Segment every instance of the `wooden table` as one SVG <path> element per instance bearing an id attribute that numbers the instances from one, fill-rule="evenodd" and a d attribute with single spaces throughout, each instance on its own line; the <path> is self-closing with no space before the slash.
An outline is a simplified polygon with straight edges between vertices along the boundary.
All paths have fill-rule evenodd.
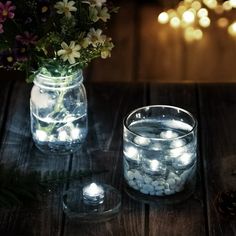
<path id="1" fill-rule="evenodd" d="M 94 83 L 86 85 L 88 94 L 89 106 L 89 133 L 86 142 L 78 153 L 69 156 L 59 157 L 44 155 L 35 148 L 32 141 L 30 132 L 29 99 L 31 86 L 19 81 L 15 82 L 9 79 L 1 82 L 0 93 L 0 136 L 1 140 L 0 159 L 3 168 L 7 168 L 12 162 L 25 175 L 35 172 L 43 177 L 52 175 L 56 178 L 61 176 L 68 177 L 49 188 L 40 201 L 36 200 L 31 206 L 15 207 L 11 209 L 0 209 L 0 235 L 40 235 L 44 236 L 51 235 L 103 235 L 161 235 L 184 235 L 188 236 L 199 235 L 236 235 L 236 222 L 235 217 L 219 212 L 219 197 L 222 193 L 236 189 L 236 84 L 183 84 L 139 83 L 135 84 L 121 83 Z M 179 106 L 190 111 L 197 117 L 199 124 L 199 162 L 197 187 L 193 196 L 183 204 L 170 207 L 150 205 L 135 201 L 127 196 L 124 190 L 122 168 L 122 119 L 130 110 L 148 104 L 167 104 Z M 62 211 L 61 194 L 75 184 L 72 177 L 78 174 L 81 181 L 93 178 L 114 186 L 119 189 L 122 195 L 122 211 L 117 217 L 110 221 L 94 224 L 83 224 L 77 221 L 69 220 Z M 85 177 L 80 177 L 81 173 L 85 173 Z"/>

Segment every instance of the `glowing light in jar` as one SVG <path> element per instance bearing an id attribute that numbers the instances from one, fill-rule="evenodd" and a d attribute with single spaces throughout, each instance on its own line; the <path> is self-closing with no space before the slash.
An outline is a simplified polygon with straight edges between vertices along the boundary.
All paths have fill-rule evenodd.
<path id="1" fill-rule="evenodd" d="M 72 139 L 78 139 L 79 138 L 81 133 L 79 128 L 73 128 L 71 131 L 71 135 Z"/>
<path id="2" fill-rule="evenodd" d="M 129 146 L 130 147 L 125 147 L 124 150 L 124 155 L 129 158 L 133 160 L 139 161 L 139 158 L 138 151 L 135 147 Z"/>
<path id="3" fill-rule="evenodd" d="M 103 202 L 104 196 L 104 190 L 102 186 L 98 185 L 95 183 L 91 183 L 91 184 L 84 187 L 83 190 L 83 197 L 86 202 L 92 204 L 101 204 Z"/>
<path id="4" fill-rule="evenodd" d="M 158 17 L 158 21 L 160 24 L 164 24 L 168 23 L 169 19 L 169 15 L 165 12 L 163 12 L 159 14 Z"/>
<path id="5" fill-rule="evenodd" d="M 170 25 L 174 28 L 178 28 L 180 26 L 180 22 L 181 23 L 179 18 L 177 17 L 173 17 L 170 21 Z"/>
<path id="6" fill-rule="evenodd" d="M 160 166 L 160 165 L 159 161 L 155 160 L 152 160 L 150 163 L 150 167 L 151 171 L 154 171 L 155 172 L 159 170 Z"/>
<path id="7" fill-rule="evenodd" d="M 197 13 L 197 15 L 199 18 L 208 16 L 208 10 L 205 8 L 201 8 Z"/>
<path id="8" fill-rule="evenodd" d="M 190 24 L 194 22 L 195 18 L 195 16 L 193 12 L 189 10 L 187 11 L 185 11 L 182 16 L 182 19 L 185 23 Z"/>
<path id="9" fill-rule="evenodd" d="M 141 146 L 146 146 L 150 144 L 150 140 L 147 138 L 139 136 L 138 136 L 134 138 L 134 143 L 135 143 Z"/>
<path id="10" fill-rule="evenodd" d="M 66 131 L 60 131 L 58 137 L 59 140 L 62 141 L 66 141 L 68 136 Z"/>
<path id="11" fill-rule="evenodd" d="M 163 131 L 160 133 L 160 137 L 164 139 L 168 139 L 177 138 L 178 136 L 178 134 L 177 133 L 170 130 L 166 130 L 168 131 Z"/>
<path id="12" fill-rule="evenodd" d="M 228 28 L 228 32 L 230 35 L 235 37 L 236 35 L 236 22 L 232 23 Z"/>
<path id="13" fill-rule="evenodd" d="M 47 133 L 45 131 L 41 130 L 36 130 L 36 136 L 38 140 L 42 142 L 47 140 Z"/>
<path id="14" fill-rule="evenodd" d="M 220 14 L 218 15 L 223 14 L 224 10 L 223 6 L 221 5 L 217 5 L 217 7 L 215 9 L 216 14 Z"/>
<path id="15" fill-rule="evenodd" d="M 208 8 L 213 9 L 215 9 L 217 6 L 217 1 L 215 0 L 203 0 L 204 3 L 206 3 L 204 4 L 208 6 Z"/>
<path id="16" fill-rule="evenodd" d="M 205 27 L 205 28 L 210 26 L 210 19 L 206 16 L 207 17 L 203 17 L 199 19 L 199 25 L 203 27 Z"/>
<path id="17" fill-rule="evenodd" d="M 192 154 L 189 153 L 185 153 L 178 158 L 178 161 L 181 166 L 185 166 L 189 165 L 192 161 Z"/>

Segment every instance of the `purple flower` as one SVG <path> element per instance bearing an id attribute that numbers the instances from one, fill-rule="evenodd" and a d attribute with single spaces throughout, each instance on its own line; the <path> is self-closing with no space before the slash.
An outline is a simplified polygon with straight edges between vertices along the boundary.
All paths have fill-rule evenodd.
<path id="1" fill-rule="evenodd" d="M 18 35 L 16 36 L 16 40 L 23 44 L 24 45 L 28 46 L 31 45 L 35 45 L 37 42 L 37 37 L 38 39 L 37 35 L 35 35 L 26 31 L 23 35 Z"/>
<path id="2" fill-rule="evenodd" d="M 14 15 L 15 6 L 11 4 L 13 3 L 11 1 L 7 1 L 4 5 L 1 1 L 0 4 L 0 18 L 5 21 L 7 18 L 12 19 L 13 19 L 15 14 Z"/>

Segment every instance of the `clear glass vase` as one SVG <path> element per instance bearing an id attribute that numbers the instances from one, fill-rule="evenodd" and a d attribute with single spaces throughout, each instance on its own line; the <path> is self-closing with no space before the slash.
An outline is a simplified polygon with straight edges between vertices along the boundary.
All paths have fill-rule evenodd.
<path id="1" fill-rule="evenodd" d="M 82 71 L 80 70 L 68 76 L 60 77 L 52 77 L 41 74 L 37 74 L 34 80 L 34 85 L 31 91 L 30 107 L 31 113 L 31 132 L 36 146 L 42 151 L 46 153 L 66 154 L 75 152 L 79 148 L 81 143 L 84 141 L 87 134 L 87 104 L 86 91 L 83 82 L 83 78 Z"/>
<path id="2" fill-rule="evenodd" d="M 123 149 L 124 155 L 124 177 L 129 187 L 145 195 L 162 197 L 177 196 L 176 201 L 181 200 L 190 195 L 194 190 L 196 178 L 197 154 L 197 122 L 193 116 L 188 112 L 180 108 L 176 107 L 159 105 L 140 108 L 130 113 L 124 121 L 124 145 Z M 170 203 L 176 200 L 172 197 Z"/>

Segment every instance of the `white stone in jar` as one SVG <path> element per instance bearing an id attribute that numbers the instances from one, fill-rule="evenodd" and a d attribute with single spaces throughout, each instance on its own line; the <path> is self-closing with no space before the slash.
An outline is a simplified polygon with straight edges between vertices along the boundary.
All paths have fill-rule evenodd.
<path id="1" fill-rule="evenodd" d="M 128 179 L 133 180 L 134 178 L 134 172 L 132 171 L 127 171 L 127 175 Z"/>
<path id="2" fill-rule="evenodd" d="M 144 181 L 146 184 L 150 184 L 152 182 L 152 178 L 148 177 L 150 176 L 146 176 L 144 177 Z"/>

